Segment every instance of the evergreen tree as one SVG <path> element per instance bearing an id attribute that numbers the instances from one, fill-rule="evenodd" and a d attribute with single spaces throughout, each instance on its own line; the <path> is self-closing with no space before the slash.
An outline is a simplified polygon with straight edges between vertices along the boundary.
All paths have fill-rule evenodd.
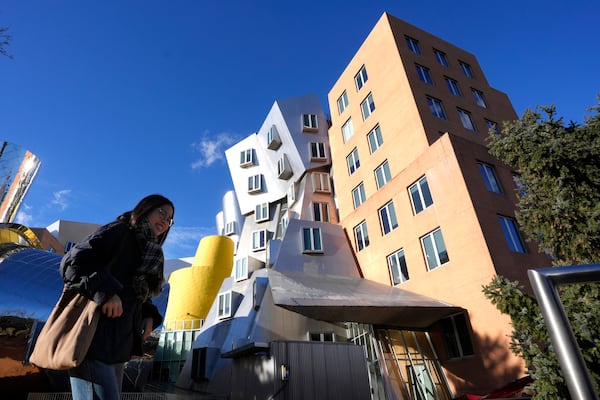
<path id="1" fill-rule="evenodd" d="M 600 95 L 599 104 L 589 110 L 593 113 L 580 125 L 571 122 L 565 125 L 562 118 L 557 118 L 555 106 L 541 106 L 532 111 L 527 109 L 519 120 L 505 123 L 501 135 L 490 132 L 490 153 L 518 171 L 521 185 L 518 190 L 518 209 L 516 217 L 523 232 L 550 256 L 555 267 L 600 262 Z M 516 354 L 522 356 L 534 381 L 534 389 L 538 399 L 551 399 L 569 398 L 569 394 L 536 299 L 524 292 L 519 282 L 512 282 L 498 275 L 483 289 L 486 296 L 501 312 L 510 316 L 512 321 L 511 350 Z M 560 288 L 562 302 L 596 388 L 600 387 L 600 293 L 596 284 L 566 285 Z"/>

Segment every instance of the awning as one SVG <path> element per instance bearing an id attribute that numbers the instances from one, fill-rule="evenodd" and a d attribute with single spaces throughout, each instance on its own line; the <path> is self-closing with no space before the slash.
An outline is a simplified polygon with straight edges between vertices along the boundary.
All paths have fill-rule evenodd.
<path id="1" fill-rule="evenodd" d="M 269 280 L 274 303 L 281 307 L 314 319 L 332 322 L 354 322 L 386 326 L 403 329 L 425 329 L 443 317 L 463 311 L 462 308 L 418 294 L 365 279 L 322 275 L 311 275 L 295 272 L 269 270 Z"/>

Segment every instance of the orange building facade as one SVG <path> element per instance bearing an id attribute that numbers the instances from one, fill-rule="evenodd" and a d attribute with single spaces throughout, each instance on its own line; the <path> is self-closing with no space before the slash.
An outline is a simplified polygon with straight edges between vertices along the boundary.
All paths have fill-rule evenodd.
<path id="1" fill-rule="evenodd" d="M 482 288 L 496 275 L 502 275 L 528 286 L 527 269 L 549 266 L 550 262 L 544 254 L 539 253 L 535 244 L 525 242 L 514 219 L 518 178 L 516 173 L 489 154 L 485 143 L 489 129 L 500 129 L 502 121 L 515 120 L 517 116 L 507 96 L 489 85 L 474 55 L 388 14 L 384 13 L 328 94 L 332 123 L 329 132 L 334 186 L 340 221 L 349 237 L 364 278 L 399 287 L 462 307 L 466 312 L 441 321 L 431 328 L 428 340 L 446 375 L 430 386 L 448 384 L 453 393 L 485 393 L 525 374 L 523 361 L 509 351 L 510 319 L 499 312 L 483 295 Z M 401 370 L 403 364 L 393 348 L 398 340 L 418 352 L 419 340 L 407 345 L 403 332 L 385 330 L 378 335 L 388 337 L 387 364 Z M 423 379 L 413 365 L 411 371 L 398 371 L 398 382 Z M 399 387 L 397 392 L 410 391 Z M 421 334 L 412 332 L 415 339 Z"/>

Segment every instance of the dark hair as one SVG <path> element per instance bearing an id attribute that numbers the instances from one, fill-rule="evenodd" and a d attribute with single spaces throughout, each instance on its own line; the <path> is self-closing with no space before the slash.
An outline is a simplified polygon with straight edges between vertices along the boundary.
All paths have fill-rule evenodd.
<path id="1" fill-rule="evenodd" d="M 153 194 L 145 197 L 137 203 L 134 209 L 121 215 L 116 219 L 126 221 L 134 226 L 140 221 L 144 220 L 153 210 L 165 205 L 170 205 L 173 209 L 173 214 L 175 210 L 174 204 L 167 198 L 159 194 Z M 170 226 L 165 232 L 158 236 L 158 241 L 161 245 L 165 241 L 170 228 Z"/>

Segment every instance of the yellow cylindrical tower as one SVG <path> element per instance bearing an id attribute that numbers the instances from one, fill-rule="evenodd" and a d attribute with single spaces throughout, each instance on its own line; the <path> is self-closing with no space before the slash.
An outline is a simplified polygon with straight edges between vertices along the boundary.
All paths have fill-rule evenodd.
<path id="1" fill-rule="evenodd" d="M 203 237 L 199 244 L 191 267 L 182 268 L 171 273 L 169 279 L 170 289 L 165 318 L 165 329 L 190 329 L 199 328 L 199 320 L 205 319 L 224 279 L 232 275 L 234 244 L 231 239 L 225 236 L 214 236 Z"/>

